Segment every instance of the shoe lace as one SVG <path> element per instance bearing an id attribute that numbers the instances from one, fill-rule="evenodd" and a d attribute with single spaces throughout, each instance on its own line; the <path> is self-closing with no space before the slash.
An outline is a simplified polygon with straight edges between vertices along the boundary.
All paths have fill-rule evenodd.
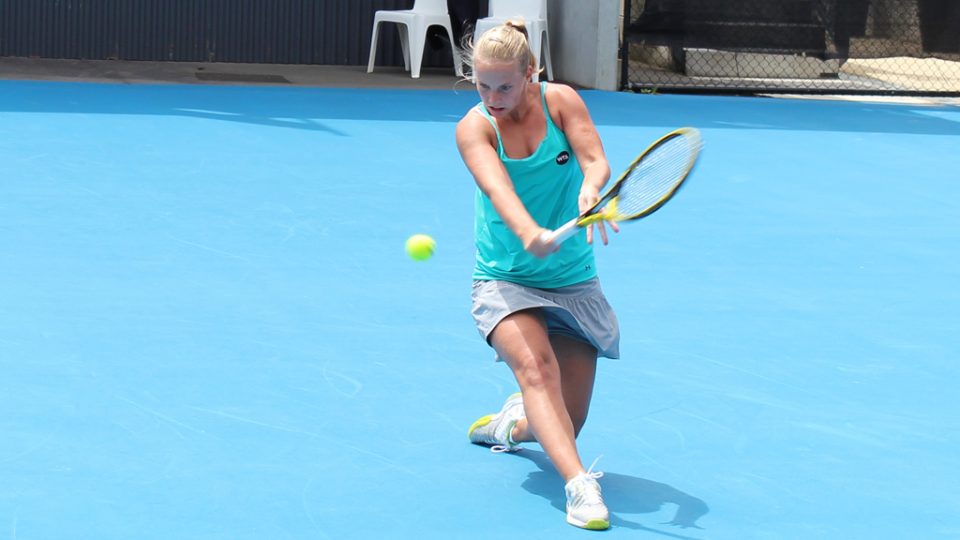
<path id="1" fill-rule="evenodd" d="M 584 487 L 580 490 L 580 495 L 583 501 L 589 505 L 603 504 L 603 500 L 599 485 L 596 481 L 605 474 L 602 472 L 593 470 L 595 466 L 602 456 L 602 455 L 595 459 L 588 470 L 582 474 L 584 482 L 580 485 Z"/>
<path id="2" fill-rule="evenodd" d="M 598 461 L 602 458 L 602 454 L 593 461 L 590 467 L 584 474 L 586 476 L 595 480 L 601 478 L 604 473 L 599 471 L 593 473 L 593 470 Z"/>

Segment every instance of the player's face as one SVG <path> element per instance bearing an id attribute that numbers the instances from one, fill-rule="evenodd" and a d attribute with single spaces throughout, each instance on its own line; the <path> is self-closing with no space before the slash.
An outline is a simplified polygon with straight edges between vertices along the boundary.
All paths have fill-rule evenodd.
<path id="1" fill-rule="evenodd" d="M 496 63 L 477 60 L 474 66 L 474 72 L 478 91 L 484 105 L 493 117 L 502 117 L 510 113 L 522 99 L 530 76 L 528 72 L 532 67 L 522 71 L 516 63 Z"/>

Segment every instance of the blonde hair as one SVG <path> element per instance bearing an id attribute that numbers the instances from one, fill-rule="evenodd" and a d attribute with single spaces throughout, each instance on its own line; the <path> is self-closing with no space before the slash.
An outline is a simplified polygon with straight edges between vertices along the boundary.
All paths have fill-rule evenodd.
<path id="1" fill-rule="evenodd" d="M 529 66 L 536 68 L 537 61 L 529 46 L 527 30 L 523 19 L 511 19 L 484 32 L 475 43 L 468 42 L 464 44 L 463 59 L 473 73 L 475 62 L 480 61 L 498 63 L 515 63 L 522 72 Z"/>

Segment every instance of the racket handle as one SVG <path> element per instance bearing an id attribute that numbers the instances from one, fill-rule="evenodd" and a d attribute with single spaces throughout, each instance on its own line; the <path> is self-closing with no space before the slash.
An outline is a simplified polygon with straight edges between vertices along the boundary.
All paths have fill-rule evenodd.
<path id="1" fill-rule="evenodd" d="M 580 229 L 577 222 L 578 222 L 579 218 L 574 218 L 554 231 L 545 231 L 541 236 L 541 240 L 545 243 L 553 242 L 554 244 L 558 245 L 576 234 Z"/>

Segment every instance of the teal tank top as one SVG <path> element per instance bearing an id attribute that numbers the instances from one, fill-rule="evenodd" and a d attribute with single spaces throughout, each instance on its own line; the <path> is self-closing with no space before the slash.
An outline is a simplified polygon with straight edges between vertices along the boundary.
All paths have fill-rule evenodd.
<path id="1" fill-rule="evenodd" d="M 557 288 L 575 284 L 596 277 L 593 248 L 586 241 L 585 229 L 562 244 L 558 252 L 540 259 L 525 251 L 522 242 L 506 225 L 497 213 L 489 198 L 478 187 L 475 197 L 475 218 L 476 262 L 473 274 L 474 280 L 502 280 L 538 288 Z M 542 81 L 540 90 L 546 125 L 546 136 L 532 155 L 521 159 L 508 158 L 504 150 L 501 137 L 495 121 L 481 103 L 475 107 L 493 126 L 497 134 L 499 155 L 513 183 L 517 195 L 533 218 L 542 227 L 554 229 L 579 215 L 578 198 L 583 179 L 582 171 L 565 135 L 553 122 L 546 104 L 545 94 L 547 82 Z"/>

